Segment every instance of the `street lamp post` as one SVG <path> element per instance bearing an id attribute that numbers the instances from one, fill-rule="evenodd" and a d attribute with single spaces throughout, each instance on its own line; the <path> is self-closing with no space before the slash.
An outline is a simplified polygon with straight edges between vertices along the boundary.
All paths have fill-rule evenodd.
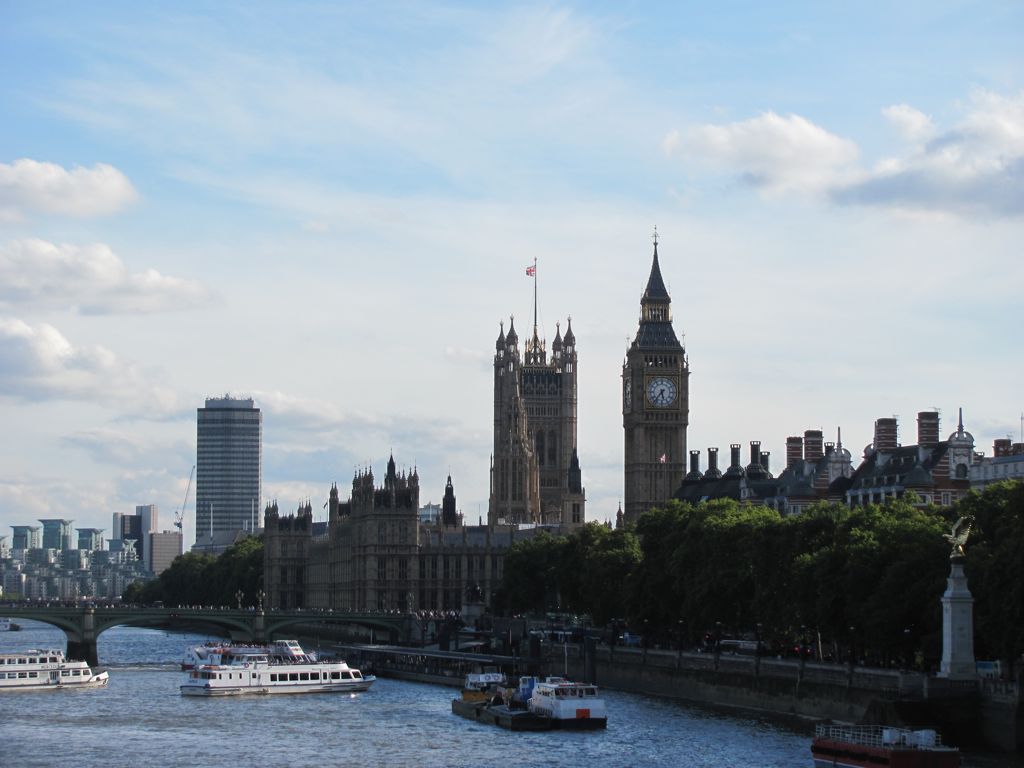
<path id="1" fill-rule="evenodd" d="M 240 588 L 235 594 L 237 602 L 238 610 L 242 610 L 242 601 L 244 597 L 244 593 Z"/>
<path id="2" fill-rule="evenodd" d="M 261 612 L 264 610 L 264 601 L 267 596 L 264 590 L 260 589 L 257 593 L 257 610 Z"/>

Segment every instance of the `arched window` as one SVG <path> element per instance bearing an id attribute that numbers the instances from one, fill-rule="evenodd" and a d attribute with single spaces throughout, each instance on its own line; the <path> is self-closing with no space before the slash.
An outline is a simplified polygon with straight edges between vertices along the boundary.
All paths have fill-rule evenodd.
<path id="1" fill-rule="evenodd" d="M 537 430 L 535 441 L 536 443 L 536 453 L 539 465 L 542 466 L 545 464 L 545 438 L 543 430 Z"/>
<path id="2" fill-rule="evenodd" d="M 548 462 L 553 466 L 559 466 L 558 453 L 558 446 L 557 435 L 555 431 L 551 429 L 548 436 Z"/>

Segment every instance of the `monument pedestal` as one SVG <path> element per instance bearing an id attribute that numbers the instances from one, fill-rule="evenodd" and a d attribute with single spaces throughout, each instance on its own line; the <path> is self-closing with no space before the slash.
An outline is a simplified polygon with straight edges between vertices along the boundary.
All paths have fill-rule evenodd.
<path id="1" fill-rule="evenodd" d="M 950 557 L 951 569 L 947 584 L 947 589 L 941 599 L 943 614 L 943 652 L 938 677 L 954 680 L 972 680 L 977 678 L 977 674 L 973 646 L 973 598 L 969 590 L 963 568 L 964 558 L 960 556 Z"/>

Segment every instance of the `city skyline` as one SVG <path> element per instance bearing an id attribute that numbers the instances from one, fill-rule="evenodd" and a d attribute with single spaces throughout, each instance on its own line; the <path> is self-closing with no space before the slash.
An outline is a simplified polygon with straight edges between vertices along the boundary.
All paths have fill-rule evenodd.
<path id="1" fill-rule="evenodd" d="M 148 7 L 112 2 L 88 7 L 8 5 L 0 14 L 0 94 L 6 107 L 0 138 L 0 414 L 11 435 L 0 453 L 0 531 L 59 515 L 80 527 L 108 528 L 112 513 L 154 503 L 173 520 L 196 458 L 196 411 L 208 396 L 253 397 L 264 414 L 263 503 L 276 498 L 285 514 L 309 497 L 318 520 L 333 481 L 344 490 L 360 466 L 382 475 L 388 456 L 420 473 L 423 503 L 440 502 L 449 472 L 466 521 L 487 517 L 494 337 L 513 314 L 521 340 L 531 331 L 533 284 L 524 271 L 537 260 L 540 332 L 551 346 L 557 321 L 571 316 L 579 354 L 578 450 L 590 521 L 612 518 L 623 494 L 622 361 L 637 324 L 657 224 L 661 267 L 691 366 L 689 449 L 760 440 L 776 474 L 784 467 L 785 437 L 820 427 L 831 440 L 839 427 L 856 463 L 878 417 L 900 416 L 901 442 L 913 443 L 915 414 L 938 406 L 943 438 L 955 430 L 958 407 L 982 452 L 1006 434 L 1020 440 L 1022 363 L 1012 342 L 1024 319 L 1019 245 L 1024 204 L 1024 60 L 1017 38 L 1024 12 L 1016 3 L 917 3 L 828 9 L 815 4 L 703 6 L 503 5 L 484 12 L 471 5 L 306 6 L 295 12 L 267 4 L 182 4 Z M 185 542 L 194 542 L 194 486 L 185 521 Z"/>

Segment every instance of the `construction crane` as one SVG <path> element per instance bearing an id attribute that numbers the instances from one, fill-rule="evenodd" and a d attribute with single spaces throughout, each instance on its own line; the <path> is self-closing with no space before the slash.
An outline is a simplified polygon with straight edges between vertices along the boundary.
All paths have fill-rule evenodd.
<path id="1" fill-rule="evenodd" d="M 180 531 L 182 531 L 183 525 L 183 518 L 195 470 L 195 465 L 193 465 L 191 470 L 185 495 L 183 502 L 175 517 L 174 526 Z"/>

